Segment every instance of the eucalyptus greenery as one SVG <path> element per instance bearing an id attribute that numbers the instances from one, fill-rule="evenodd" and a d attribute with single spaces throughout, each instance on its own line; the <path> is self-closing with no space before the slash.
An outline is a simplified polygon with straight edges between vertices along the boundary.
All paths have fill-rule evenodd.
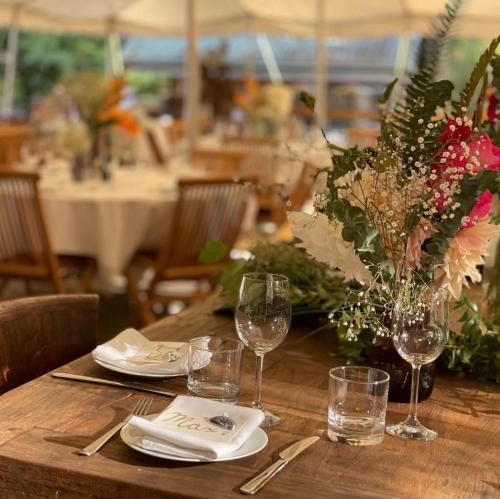
<path id="1" fill-rule="evenodd" d="M 444 353 L 444 359 L 448 369 L 465 373 L 472 376 L 490 380 L 500 383 L 500 312 L 499 308 L 494 308 L 489 319 L 478 311 L 478 305 L 464 293 L 453 309 L 462 314 L 458 320 L 460 327 L 459 331 L 453 331 L 449 336 L 448 344 Z"/>
<path id="2" fill-rule="evenodd" d="M 233 261 L 223 271 L 219 279 L 219 283 L 228 294 L 228 304 L 232 309 L 236 304 L 239 288 L 243 274 L 251 272 L 266 272 L 286 275 L 289 279 L 293 315 L 318 314 L 327 316 L 332 309 L 337 308 L 345 302 L 346 294 L 346 287 L 342 278 L 333 270 L 325 264 L 310 258 L 302 249 L 283 243 L 276 244 L 268 243 L 259 243 L 252 249 L 252 257 L 248 260 L 241 259 Z"/>

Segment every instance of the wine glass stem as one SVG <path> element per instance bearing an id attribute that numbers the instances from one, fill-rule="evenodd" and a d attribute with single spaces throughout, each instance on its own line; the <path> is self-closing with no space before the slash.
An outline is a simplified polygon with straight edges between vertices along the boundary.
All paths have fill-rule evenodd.
<path id="1" fill-rule="evenodd" d="M 252 406 L 258 409 L 262 409 L 261 396 L 262 381 L 263 367 L 264 354 L 256 353 L 256 386 L 255 399 Z"/>
<path id="2" fill-rule="evenodd" d="M 420 375 L 420 371 L 421 365 L 412 365 L 412 375 L 411 392 L 410 405 L 409 418 L 412 423 L 415 424 L 417 423 L 417 413 L 418 395 Z"/>

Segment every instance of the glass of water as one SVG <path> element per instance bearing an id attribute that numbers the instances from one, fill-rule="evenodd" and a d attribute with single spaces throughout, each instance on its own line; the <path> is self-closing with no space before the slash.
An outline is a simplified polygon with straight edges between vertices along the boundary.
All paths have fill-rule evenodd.
<path id="1" fill-rule="evenodd" d="M 278 347 L 286 336 L 289 330 L 291 321 L 291 307 L 289 285 L 289 281 L 286 276 L 268 273 L 248 273 L 243 276 L 240 288 L 238 301 L 235 312 L 235 323 L 237 331 L 239 337 L 247 347 L 256 353 L 256 393 L 253 407 L 262 409 L 261 395 L 263 364 L 264 354 Z M 271 427 L 280 423 L 280 417 L 265 410 L 265 418 L 260 427 Z"/>
<path id="2" fill-rule="evenodd" d="M 354 445 L 373 445 L 382 442 L 384 436 L 384 432 L 389 383 L 389 375 L 385 372 L 376 368 L 347 366 L 332 368 L 329 373 L 328 437 L 333 441 Z"/>
<path id="3" fill-rule="evenodd" d="M 236 403 L 239 397 L 240 389 L 241 365 L 243 345 L 239 340 L 230 338 L 205 336 L 192 339 L 189 343 L 188 378 L 188 391 L 193 395 L 229 403 Z"/>
<path id="4" fill-rule="evenodd" d="M 420 367 L 437 359 L 444 349 L 448 338 L 448 301 L 444 289 L 423 294 L 412 300 L 399 301 L 394 307 L 393 316 L 393 343 L 400 356 L 412 365 L 412 377 L 411 394 L 409 414 L 405 420 L 397 424 L 387 426 L 386 430 L 388 434 L 399 438 L 428 441 L 437 438 L 437 432 L 427 428 L 417 420 L 418 395 Z"/>

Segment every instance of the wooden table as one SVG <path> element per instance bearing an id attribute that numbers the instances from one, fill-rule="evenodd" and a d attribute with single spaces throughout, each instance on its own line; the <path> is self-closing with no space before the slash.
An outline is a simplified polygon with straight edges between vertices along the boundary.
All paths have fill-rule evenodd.
<path id="1" fill-rule="evenodd" d="M 297 440 L 326 428 L 328 369 L 337 362 L 332 357 L 332 332 L 311 328 L 309 335 L 294 327 L 283 346 L 266 355 L 263 396 L 266 407 L 282 415 L 282 424 L 268 431 L 269 443 L 266 449 L 254 456 L 233 462 L 206 464 L 181 463 L 153 458 L 132 451 L 117 437 L 92 458 L 78 457 L 75 452 L 125 416 L 140 394 L 129 390 L 55 379 L 46 375 L 0 397 L 0 497 L 56 497 L 157 498 L 163 497 L 236 498 L 242 482 L 271 463 L 280 449 Z M 259 493 L 259 497 L 325 498 L 340 497 L 423 497 L 442 498 L 500 497 L 499 473 L 500 393 L 496 385 L 448 377 L 440 377 L 430 400 L 420 406 L 421 421 L 439 432 L 439 439 L 429 443 L 408 442 L 386 436 L 382 444 L 371 447 L 353 447 L 322 440 L 306 451 Z M 162 321 L 144 330 L 149 338 L 180 340 L 213 332 L 226 335 L 235 334 L 232 319 L 212 314 L 213 302 L 208 301 L 181 314 Z M 64 367 L 67 372 L 112 377 L 111 373 L 96 366 L 88 355 Z M 252 398 L 254 362 L 253 354 L 247 352 L 244 361 L 242 402 L 249 402 Z M 398 422 L 407 413 L 407 405 L 389 404 L 388 422 Z M 185 379 L 177 378 L 159 383 L 179 393 L 185 392 Z M 153 411 L 161 411 L 171 399 L 154 395 Z"/>

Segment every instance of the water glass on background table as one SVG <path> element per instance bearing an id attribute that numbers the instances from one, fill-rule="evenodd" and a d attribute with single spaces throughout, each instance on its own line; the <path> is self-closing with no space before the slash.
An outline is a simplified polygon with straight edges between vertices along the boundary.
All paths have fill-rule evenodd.
<path id="1" fill-rule="evenodd" d="M 384 432 L 389 383 L 389 375 L 385 372 L 376 368 L 347 366 L 332 368 L 329 373 L 328 437 L 333 441 L 355 445 L 373 445 L 382 442 L 384 436 Z"/>
<path id="2" fill-rule="evenodd" d="M 223 402 L 234 403 L 238 401 L 240 390 L 241 364 L 243 345 L 238 339 L 205 336 L 192 339 L 189 343 L 189 358 L 188 389 L 191 394 Z"/>
<path id="3" fill-rule="evenodd" d="M 289 330 L 291 321 L 291 307 L 288 277 L 279 274 L 261 273 L 249 273 L 244 275 L 241 284 L 235 314 L 235 323 L 238 335 L 245 345 L 256 353 L 256 393 L 253 407 L 263 410 L 261 399 L 261 392 L 264 354 L 278 347 L 285 338 Z M 280 423 L 280 417 L 265 410 L 265 419 L 261 426 L 262 428 L 271 427 Z"/>

